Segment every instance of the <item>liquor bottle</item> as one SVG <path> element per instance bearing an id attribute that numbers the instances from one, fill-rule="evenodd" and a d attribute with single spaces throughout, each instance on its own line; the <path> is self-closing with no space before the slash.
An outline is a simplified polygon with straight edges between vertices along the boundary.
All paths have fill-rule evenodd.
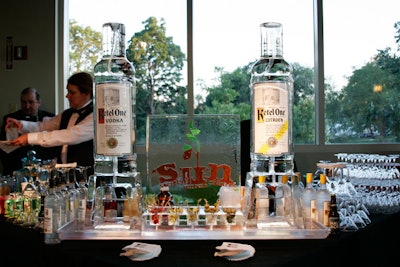
<path id="1" fill-rule="evenodd" d="M 252 104 L 251 119 L 252 123 L 251 128 L 250 152 L 252 171 L 259 172 L 266 172 L 272 175 L 279 174 L 286 174 L 291 175 L 293 171 L 292 113 L 293 87 L 292 66 L 283 59 L 283 33 L 281 23 L 269 22 L 260 24 L 261 36 L 261 57 L 252 67 L 251 73 L 250 90 L 251 106 Z"/>
<path id="2" fill-rule="evenodd" d="M 72 168 L 68 170 L 68 179 L 67 188 L 69 196 L 70 208 L 70 213 L 69 217 L 70 221 L 76 221 L 79 207 L 79 193 L 76 187 L 76 183 L 77 183 L 75 174 L 75 170 L 76 169 Z"/>
<path id="3" fill-rule="evenodd" d="M 303 226 L 307 229 L 311 228 L 312 222 L 316 220 L 316 190 L 313 186 L 313 174 L 311 173 L 307 173 L 306 176 L 306 186 L 303 191 L 302 197 L 303 211 L 303 217 L 305 225 Z"/>
<path id="4" fill-rule="evenodd" d="M 281 181 L 283 192 L 283 197 L 277 202 L 280 203 L 282 208 L 277 208 L 277 215 L 280 216 L 284 216 L 284 217 L 293 221 L 294 216 L 293 215 L 293 202 L 292 189 L 289 185 L 288 183 L 289 179 L 288 175 L 282 175 Z M 283 212 L 282 213 L 281 215 L 278 211 L 279 211 Z"/>
<path id="5" fill-rule="evenodd" d="M 104 196 L 103 200 L 104 212 L 104 220 L 107 222 L 115 222 L 117 218 L 118 212 L 118 204 L 115 189 L 113 185 L 114 184 L 108 183 L 104 186 Z"/>
<path id="6" fill-rule="evenodd" d="M 78 202 L 77 221 L 80 226 L 84 225 L 86 220 L 86 215 L 87 203 L 86 205 L 88 194 L 88 190 L 86 186 L 86 179 L 82 172 L 77 170 L 76 175 L 76 179 L 78 183 L 78 189 L 77 187 L 78 195 L 77 193 Z"/>
<path id="7" fill-rule="evenodd" d="M 64 194 L 62 193 L 61 188 L 61 177 L 60 170 L 56 170 L 56 176 L 53 177 L 55 184 L 54 190 L 55 194 L 59 197 L 60 203 L 59 201 L 60 210 L 59 223 L 60 227 L 64 225 L 66 222 L 66 199 Z"/>
<path id="8" fill-rule="evenodd" d="M 45 244 L 57 244 L 61 242 L 58 236 L 59 221 L 60 211 L 60 199 L 55 193 L 54 183 L 54 179 L 50 177 L 49 181 L 49 185 L 48 194 L 45 198 L 44 203 L 44 240 Z"/>
<path id="9" fill-rule="evenodd" d="M 62 195 L 65 202 L 65 214 L 63 215 L 65 219 L 64 224 L 70 222 L 71 218 L 71 212 L 70 199 L 70 195 L 67 186 L 67 178 L 68 174 L 67 174 L 66 170 L 62 170 L 59 174 L 60 174 L 60 181 L 59 190 Z"/>
<path id="10" fill-rule="evenodd" d="M 326 186 L 326 175 L 323 173 L 321 173 L 320 176 L 319 188 L 316 192 L 316 201 L 317 217 L 317 221 L 327 227 L 329 226 L 329 213 L 331 196 L 329 191 Z"/>
<path id="11" fill-rule="evenodd" d="M 274 180 L 278 177 L 275 175 L 268 175 L 268 179 L 266 183 L 267 184 L 269 200 L 269 213 L 271 217 L 276 216 L 283 216 L 283 198 L 284 192 L 283 187 L 281 182 Z"/>
<path id="12" fill-rule="evenodd" d="M 265 227 L 268 221 L 269 214 L 270 210 L 269 205 L 270 205 L 269 192 L 266 182 L 266 177 L 264 176 L 258 176 L 258 183 L 256 183 L 256 213 L 257 227 L 261 229 Z"/>
<path id="13" fill-rule="evenodd" d="M 329 216 L 329 220 L 330 236 L 332 236 L 332 237 L 340 235 L 340 219 L 339 214 L 337 208 L 336 196 L 335 194 L 331 194 L 330 197 L 330 205 Z"/>
<path id="14" fill-rule="evenodd" d="M 42 175 L 40 178 L 40 180 L 38 186 L 36 187 L 37 189 L 38 194 L 40 197 L 39 203 L 40 205 L 39 210 L 37 214 L 38 218 L 38 224 L 39 228 L 43 229 L 44 217 L 44 205 L 45 197 L 47 196 L 48 192 L 48 181 L 47 176 L 43 177 Z"/>
<path id="15" fill-rule="evenodd" d="M 300 181 L 301 177 L 300 173 L 296 173 L 296 175 L 292 176 L 292 185 L 291 185 L 293 200 L 293 214 L 295 223 L 298 227 L 303 228 L 304 224 L 303 217 L 302 194 L 303 194 L 304 187 Z"/>
<path id="16" fill-rule="evenodd" d="M 174 205 L 174 201 L 173 196 L 170 192 L 168 186 L 161 186 L 160 191 L 157 197 L 157 205 L 162 206 L 172 206 Z"/>
<path id="17" fill-rule="evenodd" d="M 88 192 L 86 204 L 86 216 L 85 223 L 86 225 L 90 225 L 92 222 L 92 217 L 94 209 L 95 198 L 96 184 L 96 176 L 94 175 L 90 175 L 88 178 L 87 187 L 88 185 Z"/>
<path id="18" fill-rule="evenodd" d="M 126 59 L 125 44 L 125 28 L 124 24 L 116 23 L 105 23 L 103 26 L 103 52 L 101 60 L 94 66 L 95 98 L 95 110 L 94 114 L 95 134 L 94 139 L 95 175 L 118 177 L 123 177 L 134 178 L 137 174 L 136 155 L 135 146 L 136 138 L 135 134 L 136 124 L 136 95 L 134 79 L 134 66 Z"/>
<path id="19" fill-rule="evenodd" d="M 172 206 L 174 205 L 174 201 L 173 196 L 170 192 L 168 186 L 161 186 L 159 194 L 157 196 L 157 204 L 158 206 L 167 207 Z M 168 215 L 162 215 L 161 218 L 161 224 L 164 225 L 168 225 Z"/>
<path id="20" fill-rule="evenodd" d="M 256 222 L 256 214 L 257 208 L 256 210 L 257 189 L 256 185 L 257 185 L 259 178 L 252 172 L 247 172 L 246 177 L 246 186 L 247 186 L 251 187 L 249 203 L 249 210 L 246 223 L 249 224 L 255 224 Z"/>

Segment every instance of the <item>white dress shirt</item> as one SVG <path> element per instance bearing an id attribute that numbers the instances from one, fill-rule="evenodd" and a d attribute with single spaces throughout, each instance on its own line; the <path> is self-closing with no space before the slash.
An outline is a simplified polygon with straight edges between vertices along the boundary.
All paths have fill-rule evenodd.
<path id="1" fill-rule="evenodd" d="M 28 144 L 33 145 L 40 145 L 44 147 L 49 147 L 67 145 L 73 145 L 88 141 L 94 138 L 94 124 L 93 113 L 91 113 L 82 120 L 78 124 L 74 125 L 79 114 L 75 113 L 71 116 L 67 129 L 59 129 L 60 126 L 62 113 L 61 113 L 53 117 L 46 117 L 40 122 L 35 122 L 21 121 L 22 125 L 22 133 L 28 133 Z"/>

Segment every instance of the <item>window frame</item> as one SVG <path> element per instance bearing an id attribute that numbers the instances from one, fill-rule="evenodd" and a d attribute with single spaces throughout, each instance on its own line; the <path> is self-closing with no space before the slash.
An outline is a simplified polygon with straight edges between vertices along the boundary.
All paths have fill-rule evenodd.
<path id="1" fill-rule="evenodd" d="M 313 0 L 314 26 L 314 62 L 315 104 L 315 144 L 304 144 L 298 145 L 294 144 L 294 150 L 295 154 L 304 154 L 308 155 L 313 154 L 319 154 L 324 153 L 333 154 L 342 152 L 347 153 L 369 153 L 394 154 L 399 153 L 400 148 L 400 144 L 325 144 L 325 135 L 324 106 L 325 102 L 324 85 L 324 42 L 323 37 L 324 33 L 323 24 L 323 0 Z M 188 83 L 187 87 L 188 91 L 188 115 L 194 114 L 194 90 L 193 67 L 193 0 L 187 0 L 187 75 Z M 64 49 L 68 43 L 69 22 L 68 21 L 69 16 L 68 11 L 68 0 L 60 0 L 56 9 L 63 22 L 63 27 L 59 27 L 62 32 L 59 36 L 58 49 L 63 52 L 60 61 L 63 63 L 59 74 L 64 77 L 64 85 L 60 88 L 64 90 L 67 77 L 66 75 L 68 63 L 68 49 Z M 145 153 L 145 146 L 137 146 L 138 154 Z M 65 106 L 64 99 L 58 103 L 61 107 Z"/>

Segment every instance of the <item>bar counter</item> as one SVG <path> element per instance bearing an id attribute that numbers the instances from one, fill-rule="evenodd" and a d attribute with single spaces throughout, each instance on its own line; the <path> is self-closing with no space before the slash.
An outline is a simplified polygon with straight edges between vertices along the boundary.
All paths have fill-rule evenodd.
<path id="1" fill-rule="evenodd" d="M 134 240 L 63 240 L 59 245 L 46 245 L 43 241 L 43 235 L 35 230 L 23 228 L 4 221 L 0 221 L 0 238 L 2 242 L 1 255 L 1 266 L 102 266 L 191 266 L 211 267 L 224 266 L 260 266 L 267 267 L 290 266 L 352 266 L 392 266 L 397 265 L 400 260 L 400 250 L 399 246 L 400 238 L 400 213 L 388 214 L 371 215 L 372 223 L 365 228 L 355 232 L 341 232 L 340 237 L 322 239 L 248 240 L 146 240 L 140 242 L 158 244 L 163 248 L 159 257 L 150 260 L 139 262 L 132 261 L 126 257 L 119 256 L 123 247 L 136 241 Z M 228 241 L 252 245 L 256 251 L 254 256 L 243 261 L 229 261 L 224 258 L 214 256 L 215 247 L 221 245 L 223 241 Z"/>

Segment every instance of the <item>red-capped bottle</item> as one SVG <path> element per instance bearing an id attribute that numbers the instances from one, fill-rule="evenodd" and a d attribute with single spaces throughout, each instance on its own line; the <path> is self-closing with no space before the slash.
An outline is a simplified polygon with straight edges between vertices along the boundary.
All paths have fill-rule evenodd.
<path id="1" fill-rule="evenodd" d="M 169 191 L 169 187 L 167 186 L 163 186 L 160 188 L 160 192 L 157 197 L 158 203 L 156 203 L 160 206 L 173 206 L 174 204 L 173 196 Z"/>

